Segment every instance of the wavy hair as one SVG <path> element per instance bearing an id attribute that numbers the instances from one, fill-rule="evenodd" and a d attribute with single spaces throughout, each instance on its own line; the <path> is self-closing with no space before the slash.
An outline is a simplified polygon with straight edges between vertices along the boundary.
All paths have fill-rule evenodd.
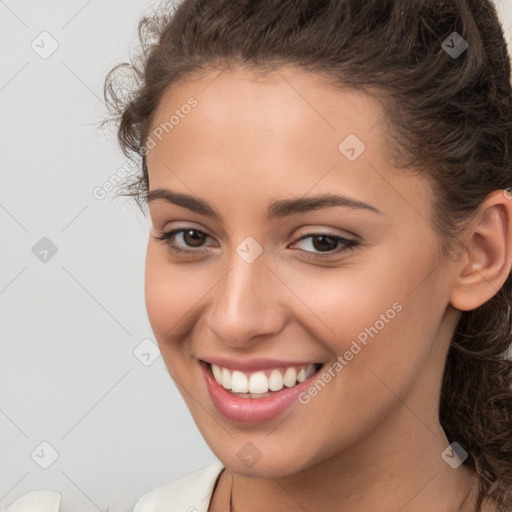
<path id="1" fill-rule="evenodd" d="M 418 169 L 428 174 L 435 190 L 433 225 L 440 235 L 446 255 L 454 254 L 454 241 L 489 193 L 512 186 L 512 102 L 510 56 L 494 4 L 487 0 L 186 0 L 176 4 L 165 2 L 139 22 L 140 53 L 112 69 L 105 79 L 104 92 L 110 116 L 106 122 L 116 122 L 118 140 L 125 155 L 138 161 L 140 173 L 125 184 L 123 195 L 132 196 L 143 210 L 149 185 L 146 161 L 146 145 L 153 116 L 167 87 L 197 72 L 247 65 L 263 73 L 281 65 L 294 65 L 325 77 L 330 83 L 371 93 L 383 104 L 393 162 L 400 168 Z M 470 454 L 464 463 L 479 474 L 480 484 L 477 507 L 480 511 L 485 497 L 492 499 L 500 510 L 512 510 L 512 362 L 509 357 L 512 335 L 512 279 L 510 273 L 504 284 L 489 301 L 474 310 L 463 312 L 452 339 L 444 370 L 439 412 L 441 425 L 450 441 L 456 441 Z M 467 49 L 459 56 L 445 50 L 455 46 L 454 31 L 467 42 Z M 131 85 L 127 94 L 126 77 Z"/>

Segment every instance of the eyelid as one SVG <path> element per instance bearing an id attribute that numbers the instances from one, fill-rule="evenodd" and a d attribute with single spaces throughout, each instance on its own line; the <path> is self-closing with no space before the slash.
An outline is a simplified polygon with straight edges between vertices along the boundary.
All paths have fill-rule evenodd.
<path id="1" fill-rule="evenodd" d="M 354 233 L 350 232 L 350 231 L 333 228 L 325 227 L 319 227 L 312 225 L 305 228 L 304 234 L 299 234 L 303 231 L 302 227 L 298 234 L 296 240 L 297 241 L 306 237 L 314 235 L 322 235 L 347 239 L 359 242 L 361 241 L 360 237 Z"/>
<path id="2" fill-rule="evenodd" d="M 173 223 L 169 222 L 164 223 L 162 229 L 155 229 L 155 231 L 161 234 L 174 230 L 183 229 L 187 230 L 188 229 L 192 230 L 192 229 L 200 231 L 209 234 L 207 229 L 205 229 L 201 224 L 195 224 L 193 221 L 177 221 Z M 172 223 L 172 227 L 165 228 Z M 183 222 L 183 226 L 179 223 Z"/>

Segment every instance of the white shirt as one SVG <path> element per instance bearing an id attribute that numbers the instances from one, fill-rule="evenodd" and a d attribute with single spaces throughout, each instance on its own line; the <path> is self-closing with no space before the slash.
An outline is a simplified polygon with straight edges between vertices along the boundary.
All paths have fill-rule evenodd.
<path id="1" fill-rule="evenodd" d="M 209 507 L 215 483 L 224 466 L 220 461 L 216 460 L 214 462 L 153 489 L 142 496 L 135 504 L 133 512 L 207 512 Z M 0 508 L 0 512 L 59 512 L 62 498 L 62 494 L 57 491 L 32 491 L 14 501 L 6 508 Z"/>
<path id="2" fill-rule="evenodd" d="M 36 490 L 26 494 L 17 499 L 6 508 L 0 508 L 0 512 L 59 512 L 62 499 L 62 494 L 58 491 Z"/>
<path id="3" fill-rule="evenodd" d="M 169 482 L 150 491 L 142 496 L 135 505 L 133 512 L 207 512 L 213 492 L 214 485 L 224 466 L 220 461 L 216 460 L 214 462 Z"/>

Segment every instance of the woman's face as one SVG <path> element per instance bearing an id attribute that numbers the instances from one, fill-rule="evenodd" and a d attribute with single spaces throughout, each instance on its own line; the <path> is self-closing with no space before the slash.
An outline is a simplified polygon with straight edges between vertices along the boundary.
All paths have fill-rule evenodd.
<path id="1" fill-rule="evenodd" d="M 452 265 L 440 257 L 439 241 L 430 223 L 432 195 L 426 176 L 394 169 L 388 161 L 383 110 L 374 100 L 360 92 L 342 91 L 319 82 L 318 77 L 297 69 L 283 68 L 263 78 L 240 69 L 205 74 L 201 78 L 183 81 L 166 92 L 156 112 L 148 145 L 151 231 L 147 248 L 145 293 L 149 319 L 167 367 L 180 390 L 202 435 L 218 458 L 233 471 L 247 476 L 290 475 L 343 452 L 365 446 L 369 457 L 376 440 L 435 429 L 438 424 L 437 408 L 444 357 L 458 314 L 449 304 Z M 256 403 L 264 398 L 236 398 L 216 384 L 207 384 L 202 362 L 215 359 L 230 370 L 247 370 L 243 363 L 270 359 L 255 370 L 271 371 L 297 363 L 323 363 L 321 370 L 300 384 L 300 395 L 279 408 L 279 391 L 273 391 L 267 410 Z M 329 193 L 343 198 L 323 205 L 314 202 Z M 165 241 L 155 238 L 176 229 L 184 229 Z M 215 386 L 220 406 L 210 397 L 209 386 Z M 171 201 L 171 193 L 180 195 L 181 206 Z M 191 253 L 174 252 L 170 243 Z M 252 382 L 263 381 L 258 374 Z"/>

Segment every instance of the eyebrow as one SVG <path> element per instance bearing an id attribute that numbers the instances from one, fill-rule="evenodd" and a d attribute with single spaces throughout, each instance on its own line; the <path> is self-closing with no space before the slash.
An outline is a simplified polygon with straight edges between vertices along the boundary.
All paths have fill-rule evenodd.
<path id="1" fill-rule="evenodd" d="M 344 207 L 367 210 L 375 213 L 382 214 L 382 212 L 375 207 L 365 202 L 342 195 L 325 193 L 317 196 L 292 199 L 277 200 L 268 206 L 267 215 L 268 220 L 280 218 L 294 214 L 316 210 L 331 207 Z M 199 214 L 214 218 L 221 221 L 221 217 L 219 213 L 205 201 L 196 197 L 185 194 L 175 192 L 168 189 L 158 188 L 148 192 L 146 199 L 148 203 L 160 199 L 162 199 L 169 203 L 182 207 Z"/>

